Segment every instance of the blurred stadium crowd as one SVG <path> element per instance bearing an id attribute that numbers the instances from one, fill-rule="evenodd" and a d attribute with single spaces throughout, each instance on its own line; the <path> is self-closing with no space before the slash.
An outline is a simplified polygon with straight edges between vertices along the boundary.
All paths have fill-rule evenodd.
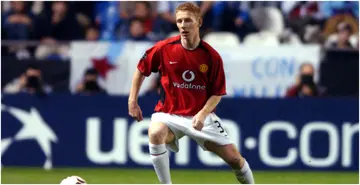
<path id="1" fill-rule="evenodd" d="M 176 31 L 174 11 L 180 1 L 149 1 L 119 2 L 115 1 L 105 2 L 63 2 L 59 1 L 53 2 L 36 1 L 36 2 L 8 1 L 2 3 L 2 40 L 38 40 L 42 42 L 50 42 L 76 40 L 86 40 L 90 41 L 99 40 L 115 40 L 128 39 L 138 41 L 159 40 L 164 38 Z M 281 43 L 299 44 L 308 43 L 321 43 L 332 42 L 328 45 L 335 47 L 357 47 L 359 8 L 357 1 L 323 1 L 319 2 L 309 1 L 254 1 L 237 2 L 233 1 L 226 2 L 196 1 L 201 8 L 204 19 L 204 23 L 202 27 L 202 36 L 212 32 L 225 31 L 235 34 L 243 44 L 251 44 L 261 37 L 273 45 Z"/>
<path id="2" fill-rule="evenodd" d="M 40 59 L 69 60 L 69 42 L 77 40 L 84 41 L 117 41 L 121 40 L 144 41 L 157 41 L 176 34 L 176 29 L 174 10 L 183 1 L 133 1 L 129 2 L 107 1 L 83 1 L 73 2 L 53 1 L 49 2 L 43 1 L 7 1 L 2 3 L 2 56 L 13 57 L 17 59 L 27 59 L 31 58 Z M 229 1 L 195 1 L 200 7 L 204 19 L 204 23 L 201 28 L 201 37 L 210 44 L 262 46 L 278 46 L 284 44 L 294 45 L 313 44 L 319 44 L 327 48 L 354 49 L 358 50 L 359 46 L 358 36 L 359 28 L 359 4 L 355 1 L 322 1 L 318 2 L 310 1 L 247 1 L 241 2 Z M 90 70 L 86 73 L 92 78 L 96 78 L 96 73 Z M 34 70 L 29 72 L 40 75 L 38 71 Z M 28 67 L 32 70 L 37 67 Z"/>

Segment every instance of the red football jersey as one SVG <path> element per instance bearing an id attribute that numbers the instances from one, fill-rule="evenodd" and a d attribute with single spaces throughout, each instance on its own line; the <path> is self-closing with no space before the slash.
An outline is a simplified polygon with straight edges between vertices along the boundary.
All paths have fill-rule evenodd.
<path id="1" fill-rule="evenodd" d="M 162 98 L 155 107 L 155 111 L 185 116 L 193 116 L 200 111 L 212 95 L 226 95 L 226 86 L 223 62 L 220 56 L 210 45 L 203 41 L 201 41 L 198 47 L 193 50 L 187 50 L 181 45 L 180 36 L 176 36 L 157 43 L 151 48 L 147 50 L 139 62 L 138 67 L 139 71 L 145 76 L 149 76 L 153 72 L 160 72 L 161 78 L 160 77 L 163 92 L 162 94 Z"/>

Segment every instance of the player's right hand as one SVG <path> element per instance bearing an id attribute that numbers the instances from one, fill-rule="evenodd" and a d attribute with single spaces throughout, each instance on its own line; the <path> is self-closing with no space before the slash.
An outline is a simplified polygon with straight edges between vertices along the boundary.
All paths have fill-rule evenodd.
<path id="1" fill-rule="evenodd" d="M 135 102 L 129 102 L 128 107 L 129 111 L 129 115 L 135 119 L 137 122 L 138 120 L 138 122 L 143 120 L 142 112 L 140 106 Z"/>

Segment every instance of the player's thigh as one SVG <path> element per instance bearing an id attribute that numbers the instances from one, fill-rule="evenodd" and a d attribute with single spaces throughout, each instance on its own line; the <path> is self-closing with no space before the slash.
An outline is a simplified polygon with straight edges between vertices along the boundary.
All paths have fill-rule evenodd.
<path id="1" fill-rule="evenodd" d="M 173 142 L 175 140 L 175 136 L 174 134 L 168 126 L 164 123 L 156 121 L 153 122 L 152 121 L 149 127 L 148 132 L 148 133 L 150 140 L 150 142 L 154 144 L 169 143 Z"/>
<path id="2" fill-rule="evenodd" d="M 210 141 L 205 141 L 204 144 L 205 148 L 211 152 L 215 153 L 217 155 L 225 161 L 231 168 L 236 169 L 240 169 L 241 166 L 243 166 L 244 160 L 244 159 L 239 152 L 234 144 L 220 145 Z"/>

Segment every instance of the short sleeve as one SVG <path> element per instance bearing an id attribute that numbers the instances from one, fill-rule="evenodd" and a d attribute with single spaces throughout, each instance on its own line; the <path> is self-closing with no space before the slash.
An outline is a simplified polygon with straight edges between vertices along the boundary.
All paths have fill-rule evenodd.
<path id="1" fill-rule="evenodd" d="M 158 71 L 160 64 L 160 56 L 158 47 L 156 45 L 146 51 L 140 60 L 137 66 L 137 67 L 141 73 L 145 76 L 149 76 L 151 73 L 152 72 L 158 72 Z"/>
<path id="2" fill-rule="evenodd" d="M 214 61 L 211 72 L 212 72 L 211 76 L 210 76 L 212 84 L 211 87 L 211 95 L 216 95 L 220 96 L 222 95 L 226 95 L 226 85 L 225 74 L 224 69 L 223 62 L 220 56 L 218 56 Z"/>

